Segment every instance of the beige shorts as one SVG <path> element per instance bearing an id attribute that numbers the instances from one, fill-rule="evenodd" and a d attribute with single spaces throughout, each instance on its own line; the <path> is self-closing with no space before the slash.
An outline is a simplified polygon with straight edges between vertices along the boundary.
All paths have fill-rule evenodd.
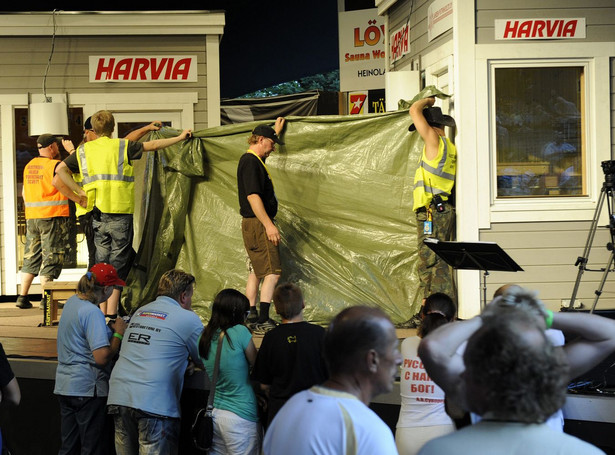
<path id="1" fill-rule="evenodd" d="M 268 275 L 281 275 L 282 271 L 278 245 L 277 247 L 268 239 L 265 228 L 258 218 L 242 218 L 242 234 L 245 248 L 252 266 L 252 269 L 257 278 L 261 279 Z"/>

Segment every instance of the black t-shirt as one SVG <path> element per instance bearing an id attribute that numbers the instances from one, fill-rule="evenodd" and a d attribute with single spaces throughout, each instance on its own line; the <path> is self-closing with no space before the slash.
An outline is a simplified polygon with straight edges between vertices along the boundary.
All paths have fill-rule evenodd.
<path id="1" fill-rule="evenodd" d="M 256 217 L 248 201 L 247 197 L 252 194 L 258 194 L 262 201 L 268 216 L 273 220 L 277 213 L 278 207 L 278 202 L 275 195 L 272 181 L 263 165 L 257 157 L 251 153 L 246 153 L 240 158 L 237 169 L 237 178 L 240 213 L 244 218 L 249 218 Z"/>
<path id="2" fill-rule="evenodd" d="M 270 385 L 268 418 L 269 422 L 289 397 L 298 392 L 324 382 L 328 376 L 325 364 L 322 355 L 322 349 L 325 331 L 323 327 L 305 322 L 283 324 L 266 333 L 260 346 L 252 373 L 252 379 L 266 385 Z"/>

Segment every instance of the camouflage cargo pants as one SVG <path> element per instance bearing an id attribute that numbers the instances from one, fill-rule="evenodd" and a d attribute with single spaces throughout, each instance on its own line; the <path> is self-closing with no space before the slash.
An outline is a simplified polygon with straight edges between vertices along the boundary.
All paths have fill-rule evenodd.
<path id="1" fill-rule="evenodd" d="M 24 260 L 21 272 L 48 277 L 52 279 L 58 278 L 61 272 L 64 260 L 64 253 L 68 245 L 69 233 L 69 217 L 53 217 L 55 218 L 37 219 L 30 219 L 26 220 L 26 242 L 24 252 Z"/>
<path id="2" fill-rule="evenodd" d="M 448 241 L 452 239 L 455 226 L 455 210 L 453 206 L 449 204 L 444 204 L 445 210 L 442 212 L 432 211 L 432 234 L 424 234 L 424 223 L 427 219 L 427 212 L 425 211 L 416 213 L 417 221 L 417 232 L 419 259 L 417 268 L 420 282 L 421 292 L 425 298 L 436 292 L 441 292 L 446 294 L 456 301 L 456 290 L 453 278 L 453 271 L 451 267 L 426 245 L 422 242 L 426 238 L 436 238 L 443 241 Z"/>

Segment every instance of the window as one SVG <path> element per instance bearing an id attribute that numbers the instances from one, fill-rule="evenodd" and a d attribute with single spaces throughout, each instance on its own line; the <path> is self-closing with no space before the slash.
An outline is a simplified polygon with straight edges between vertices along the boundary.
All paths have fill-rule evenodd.
<path id="1" fill-rule="evenodd" d="M 17 187 L 17 232 L 19 241 L 17 251 L 18 267 L 22 268 L 25 243 L 26 228 L 24 200 L 22 196 L 24 167 L 30 160 L 38 155 L 36 137 L 28 137 L 28 108 L 23 108 L 14 108 L 15 122 L 16 158 L 16 170 L 15 179 Z M 87 248 L 82 231 L 81 226 L 76 222 L 75 217 L 74 203 L 70 202 L 71 228 L 69 232 L 69 243 L 65 251 L 64 262 L 64 268 L 87 267 Z M 81 142 L 83 135 L 83 115 L 82 108 L 69 108 L 69 136 L 64 137 L 71 140 L 76 147 Z M 66 158 L 69 154 L 60 145 L 60 159 Z"/>
<path id="2" fill-rule="evenodd" d="M 497 178 L 497 199 L 516 198 L 587 196 L 587 183 L 584 103 L 585 99 L 585 66 L 529 66 L 521 67 L 517 66 L 499 66 L 494 68 L 496 129 L 495 134 Z"/>

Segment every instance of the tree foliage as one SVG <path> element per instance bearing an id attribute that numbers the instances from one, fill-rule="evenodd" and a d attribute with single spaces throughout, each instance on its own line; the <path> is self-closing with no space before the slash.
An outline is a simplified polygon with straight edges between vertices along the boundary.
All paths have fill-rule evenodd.
<path id="1" fill-rule="evenodd" d="M 296 80 L 285 82 L 250 93 L 244 95 L 238 98 L 252 98 L 267 97 L 300 93 L 313 90 L 328 91 L 339 92 L 339 69 L 333 71 L 304 77 Z"/>

